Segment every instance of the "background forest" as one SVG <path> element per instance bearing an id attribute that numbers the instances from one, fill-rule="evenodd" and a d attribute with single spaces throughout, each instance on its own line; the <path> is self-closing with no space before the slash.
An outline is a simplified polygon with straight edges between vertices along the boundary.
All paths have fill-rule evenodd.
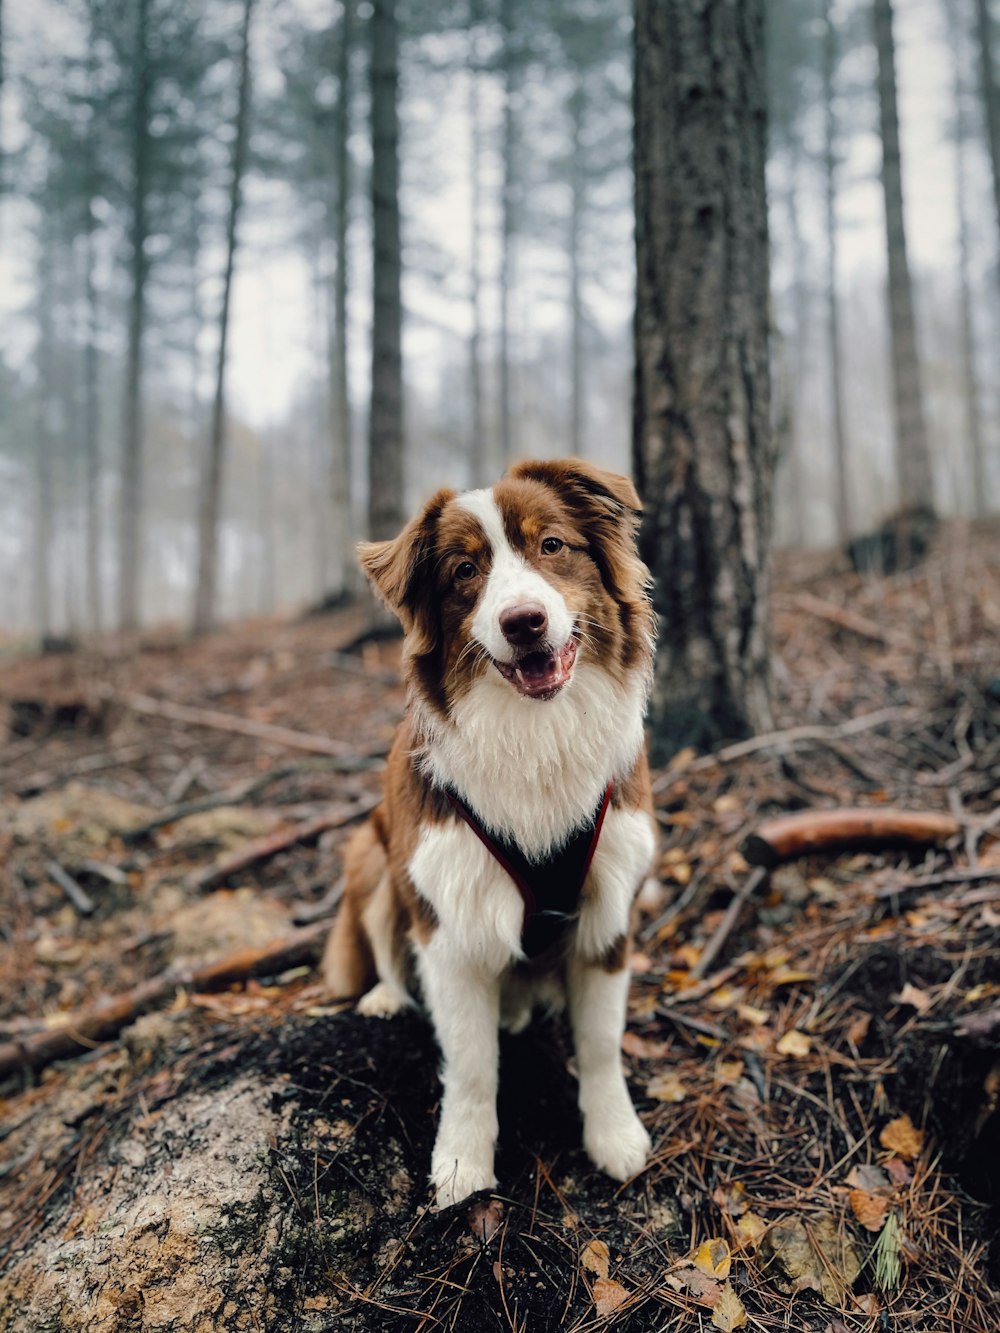
<path id="1" fill-rule="evenodd" d="M 489 479 L 513 456 L 574 454 L 629 469 L 633 351 L 632 20 L 629 0 L 399 0 L 398 6 L 339 0 L 1 0 L 0 34 L 0 631 L 12 637 L 172 621 L 184 624 L 300 606 L 351 587 L 353 541 L 372 526 L 391 529 L 433 485 Z M 778 544 L 829 545 L 870 528 L 898 506 L 876 44 L 869 0 L 770 0 L 768 36 L 772 411 L 780 452 L 774 522 Z M 989 513 L 1000 495 L 1000 402 L 995 367 L 1000 323 L 997 60 L 988 0 L 898 0 L 894 17 L 902 168 L 933 504 L 941 515 Z M 402 371 L 390 345 L 373 350 L 374 293 L 402 231 Z M 398 116 L 398 176 L 373 167 L 373 140 L 393 144 Z"/>

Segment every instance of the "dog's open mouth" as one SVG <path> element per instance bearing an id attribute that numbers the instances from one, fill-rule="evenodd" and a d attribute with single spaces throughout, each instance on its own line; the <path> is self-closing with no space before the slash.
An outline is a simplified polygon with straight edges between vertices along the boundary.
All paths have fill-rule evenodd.
<path id="1" fill-rule="evenodd" d="M 515 687 L 522 696 L 543 700 L 553 698 L 570 679 L 577 651 L 577 639 L 571 636 L 562 649 L 557 652 L 546 652 L 538 651 L 526 653 L 512 663 L 504 663 L 494 659 L 495 664 L 501 675 Z"/>

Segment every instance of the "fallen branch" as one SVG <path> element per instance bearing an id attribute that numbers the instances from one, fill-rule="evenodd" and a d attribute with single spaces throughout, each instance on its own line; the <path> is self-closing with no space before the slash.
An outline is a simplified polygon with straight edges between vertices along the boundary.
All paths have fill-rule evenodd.
<path id="1" fill-rule="evenodd" d="M 93 1006 L 63 1015 L 58 1025 L 22 1038 L 0 1043 L 0 1078 L 17 1071 L 43 1068 L 58 1059 L 75 1056 L 101 1042 L 109 1040 L 144 1013 L 170 1001 L 179 989 L 205 991 L 221 988 L 254 975 L 274 975 L 300 965 L 315 962 L 329 926 L 321 922 L 258 948 L 246 948 L 196 967 L 171 968 L 123 994 L 106 998 Z"/>
<path id="2" fill-rule="evenodd" d="M 893 706 L 856 717 L 835 726 L 821 725 L 805 725 L 752 737 L 668 769 L 657 778 L 653 785 L 654 795 L 662 792 L 684 773 L 704 771 L 717 765 L 731 762 L 768 749 L 788 747 L 803 743 L 827 744 L 839 741 L 877 727 L 887 722 L 915 716 L 920 711 L 911 706 Z"/>
<path id="3" fill-rule="evenodd" d="M 866 639 L 913 651 L 914 645 L 911 637 L 884 628 L 871 619 L 807 592 L 801 592 L 792 599 L 797 608 Z"/>
<path id="4" fill-rule="evenodd" d="M 77 912 L 83 916 L 90 916 L 96 909 L 96 904 L 77 881 L 55 860 L 48 860 L 46 864 L 46 872 L 63 891 Z"/>
<path id="5" fill-rule="evenodd" d="M 194 891 L 202 891 L 224 881 L 231 876 L 272 857 L 290 847 L 312 841 L 328 830 L 343 827 L 364 817 L 379 803 L 381 797 L 371 797 L 346 807 L 337 807 L 313 819 L 258 840 L 189 877 L 187 887 Z"/>
<path id="6" fill-rule="evenodd" d="M 979 882 L 992 879 L 1000 883 L 1000 867 L 993 866 L 944 871 L 898 879 L 880 889 L 876 895 L 879 900 L 889 899 L 908 893 L 928 888 L 946 887 Z"/>
<path id="7" fill-rule="evenodd" d="M 763 824 L 746 838 L 741 849 L 744 856 L 753 864 L 770 868 L 782 862 L 808 853 L 838 851 L 845 848 L 867 845 L 896 845 L 919 846 L 941 843 L 961 832 L 961 825 L 953 816 L 935 812 L 863 807 L 818 811 L 806 811 L 774 819 Z"/>
<path id="8" fill-rule="evenodd" d="M 345 759 L 382 756 L 387 752 L 384 744 L 379 742 L 369 747 L 357 747 L 345 742 L 219 711 L 189 706 L 140 694 L 118 695 L 108 692 L 107 696 L 130 710 L 143 715 L 159 717 L 185 725 L 202 727 L 251 737 L 289 748 Z"/>

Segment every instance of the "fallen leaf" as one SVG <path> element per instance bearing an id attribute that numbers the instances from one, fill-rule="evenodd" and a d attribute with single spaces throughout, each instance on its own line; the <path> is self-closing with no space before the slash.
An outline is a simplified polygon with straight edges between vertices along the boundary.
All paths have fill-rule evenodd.
<path id="1" fill-rule="evenodd" d="M 876 1233 L 880 1231 L 890 1207 L 890 1202 L 886 1197 L 861 1189 L 850 1189 L 848 1197 L 853 1214 L 858 1221 L 865 1229 Z"/>
<path id="2" fill-rule="evenodd" d="M 489 1242 L 496 1233 L 504 1218 L 504 1204 L 500 1199 L 491 1198 L 485 1203 L 474 1204 L 470 1209 L 468 1215 L 468 1221 L 470 1229 L 475 1237 L 485 1244 Z"/>
<path id="3" fill-rule="evenodd" d="M 715 1081 L 725 1086 L 732 1086 L 738 1083 L 743 1074 L 745 1066 L 743 1060 L 735 1060 L 731 1061 L 718 1061 L 713 1071 Z"/>
<path id="4" fill-rule="evenodd" d="M 811 1047 L 811 1040 L 808 1035 L 796 1029 L 789 1029 L 779 1040 L 776 1045 L 776 1049 L 779 1054 L 791 1056 L 798 1058 L 803 1058 L 809 1054 Z"/>
<path id="5" fill-rule="evenodd" d="M 746 1004 L 739 1004 L 737 1008 L 737 1013 L 740 1018 L 754 1026 L 761 1026 L 767 1022 L 770 1016 L 768 1012 L 762 1009 Z"/>
<path id="6" fill-rule="evenodd" d="M 866 1013 L 858 1016 L 848 1027 L 845 1035 L 847 1040 L 853 1047 L 857 1048 L 861 1045 L 868 1033 L 871 1022 L 871 1015 Z"/>
<path id="7" fill-rule="evenodd" d="M 905 1163 L 900 1157 L 894 1156 L 886 1161 L 885 1168 L 894 1185 L 901 1187 L 909 1184 L 912 1178 L 912 1173 Z"/>
<path id="8" fill-rule="evenodd" d="M 919 1013 L 925 1013 L 933 1003 L 933 998 L 926 992 L 908 982 L 901 989 L 899 993 L 891 998 L 898 1003 L 912 1007 Z"/>
<path id="9" fill-rule="evenodd" d="M 626 1031 L 623 1035 L 621 1045 L 622 1050 L 627 1054 L 637 1059 L 663 1059 L 668 1053 L 670 1048 L 669 1043 L 662 1041 L 654 1041 L 631 1031 Z"/>
<path id="10" fill-rule="evenodd" d="M 609 1249 L 605 1242 L 599 1239 L 592 1239 L 584 1248 L 581 1254 L 581 1266 L 583 1270 L 595 1274 L 599 1279 L 607 1277 L 609 1269 Z"/>
<path id="11" fill-rule="evenodd" d="M 736 1236 L 741 1245 L 747 1248 L 756 1249 L 767 1230 L 767 1225 L 760 1216 L 751 1211 L 746 1211 L 738 1220 L 736 1224 Z"/>
<path id="12" fill-rule="evenodd" d="M 686 1292 L 702 1304 L 713 1306 L 717 1301 L 720 1288 L 718 1281 L 694 1267 L 694 1265 L 689 1262 L 668 1273 L 665 1277 L 666 1284 L 679 1293 Z"/>
<path id="13" fill-rule="evenodd" d="M 873 1293 L 864 1293 L 855 1297 L 855 1304 L 864 1314 L 872 1318 L 878 1315 L 880 1310 L 878 1299 Z"/>
<path id="14" fill-rule="evenodd" d="M 698 961 L 701 955 L 701 950 L 690 944 L 685 944 L 678 947 L 674 952 L 673 957 L 673 961 L 690 970 Z"/>
<path id="15" fill-rule="evenodd" d="M 651 1080 L 647 1087 L 647 1095 L 659 1101 L 669 1103 L 678 1103 L 684 1100 L 688 1094 L 688 1089 L 676 1073 L 669 1072 L 658 1076 Z"/>
<path id="16" fill-rule="evenodd" d="M 741 1000 L 744 993 L 742 988 L 733 988 L 723 985 L 707 997 L 705 1003 L 712 1011 L 721 1012 L 731 1009 Z"/>
<path id="17" fill-rule="evenodd" d="M 726 1282 L 722 1288 L 718 1302 L 713 1311 L 711 1322 L 714 1327 L 725 1333 L 730 1333 L 746 1325 L 748 1318 L 746 1309 L 729 1282 Z"/>
<path id="18" fill-rule="evenodd" d="M 810 1222 L 808 1228 L 801 1218 L 787 1218 L 773 1225 L 761 1242 L 761 1253 L 773 1258 L 789 1280 L 783 1289 L 787 1291 L 816 1290 L 829 1305 L 841 1306 L 846 1289 L 850 1288 L 860 1272 L 861 1261 L 847 1233 L 831 1216 L 822 1216 Z"/>
<path id="19" fill-rule="evenodd" d="M 846 1179 L 846 1183 L 850 1188 L 864 1190 L 871 1192 L 890 1187 L 891 1182 L 887 1174 L 880 1166 L 873 1164 L 858 1164 L 853 1167 Z"/>
<path id="20" fill-rule="evenodd" d="M 924 1133 L 913 1125 L 908 1114 L 895 1119 L 883 1128 L 879 1137 L 880 1145 L 906 1160 L 911 1160 L 918 1156 L 923 1145 Z"/>
<path id="21" fill-rule="evenodd" d="M 782 967 L 774 971 L 769 978 L 770 983 L 775 986 L 779 986 L 795 984 L 802 982 L 809 982 L 815 980 L 815 974 L 807 971 Z"/>
<path id="22" fill-rule="evenodd" d="M 716 814 L 729 814 L 741 812 L 743 808 L 743 804 L 739 797 L 732 793 L 726 793 L 717 798 L 713 803 L 713 809 Z"/>
<path id="23" fill-rule="evenodd" d="M 712 1192 L 712 1199 L 722 1210 L 735 1218 L 739 1216 L 746 1211 L 747 1205 L 744 1200 L 746 1190 L 742 1182 L 736 1181 L 729 1181 L 716 1187 Z"/>
<path id="24" fill-rule="evenodd" d="M 722 1280 L 728 1279 L 731 1263 L 731 1252 L 728 1242 L 722 1238 L 712 1238 L 703 1242 L 691 1257 L 695 1267 L 707 1275 Z"/>
<path id="25" fill-rule="evenodd" d="M 605 1277 L 599 1277 L 594 1281 L 592 1293 L 595 1308 L 599 1316 L 607 1317 L 627 1300 L 629 1293 L 620 1283 Z"/>

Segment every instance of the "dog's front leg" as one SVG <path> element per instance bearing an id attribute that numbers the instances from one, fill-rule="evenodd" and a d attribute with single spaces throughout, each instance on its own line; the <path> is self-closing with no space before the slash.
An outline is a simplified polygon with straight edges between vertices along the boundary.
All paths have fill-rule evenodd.
<path id="1" fill-rule="evenodd" d="M 626 1180 L 644 1167 L 651 1146 L 649 1136 L 634 1110 L 624 1076 L 621 1059 L 621 1041 L 625 1025 L 629 977 L 628 967 L 613 971 L 577 956 L 570 960 L 567 977 L 569 1006 L 579 1077 L 579 1104 L 584 1124 L 584 1146 L 592 1161 L 615 1179 Z"/>
<path id="2" fill-rule="evenodd" d="M 443 1092 L 439 1127 L 433 1152 L 431 1175 L 439 1207 L 446 1207 L 479 1190 L 495 1186 L 494 1158 L 498 1129 L 496 1105 L 498 1077 L 499 976 L 455 956 L 438 936 L 421 953 L 420 962 L 424 993 L 443 1055 L 442 1074 Z"/>

